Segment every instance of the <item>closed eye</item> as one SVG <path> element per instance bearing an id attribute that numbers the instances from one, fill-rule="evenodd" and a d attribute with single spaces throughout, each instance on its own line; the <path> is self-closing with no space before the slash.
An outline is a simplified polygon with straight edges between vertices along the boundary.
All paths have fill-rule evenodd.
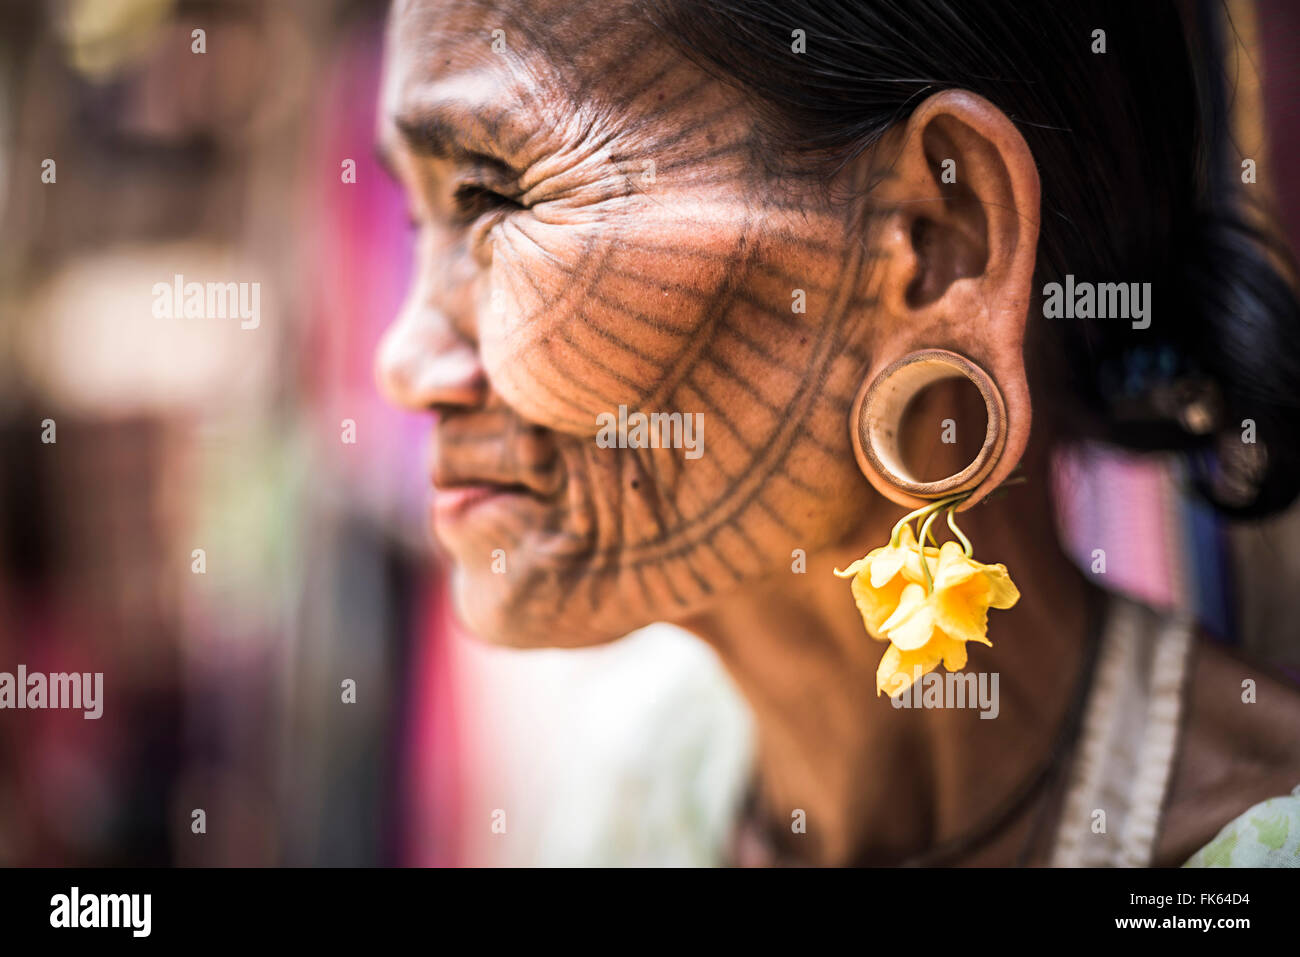
<path id="1" fill-rule="evenodd" d="M 476 183 L 464 183 L 458 187 L 453 195 L 453 201 L 458 219 L 462 225 L 467 225 L 492 212 L 520 210 L 525 208 L 518 202 L 486 186 Z"/>

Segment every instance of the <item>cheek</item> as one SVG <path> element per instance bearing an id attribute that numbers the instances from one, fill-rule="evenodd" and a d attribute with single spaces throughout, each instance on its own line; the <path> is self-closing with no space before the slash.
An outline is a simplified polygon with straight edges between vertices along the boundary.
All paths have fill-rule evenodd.
<path id="1" fill-rule="evenodd" d="M 546 221 L 522 215 L 500 224 L 493 239 L 493 258 L 480 325 L 480 347 L 487 372 L 499 392 L 521 414 L 550 428 L 579 435 L 595 435 L 596 416 L 625 404 L 629 409 L 659 408 L 671 393 L 675 375 L 729 297 L 730 285 L 746 265 L 747 223 L 723 216 L 701 227 L 697 210 L 690 219 L 668 197 L 662 202 L 616 201 L 568 211 L 550 211 Z"/>
<path id="2" fill-rule="evenodd" d="M 566 435 L 559 441 L 572 506 L 548 534 L 583 547 L 566 551 L 581 556 L 568 577 L 542 577 L 525 599 L 541 618 L 553 617 L 575 588 L 592 587 L 592 609 L 630 609 L 649 587 L 655 609 L 699 607 L 744 580 L 790 567 L 795 548 L 811 552 L 839 541 L 859 525 L 874 499 L 854 460 L 848 437 L 848 412 L 869 357 L 853 342 L 870 313 L 851 295 L 860 277 L 845 255 L 850 227 L 833 218 L 788 217 L 731 202 L 601 204 L 574 210 L 512 215 L 493 230 L 491 267 L 480 282 L 479 351 L 494 388 L 519 416 Z M 597 449 L 598 417 L 622 406 L 638 411 L 702 415 L 702 455 L 688 458 L 682 450 Z M 484 590 L 507 585 L 479 579 Z"/>

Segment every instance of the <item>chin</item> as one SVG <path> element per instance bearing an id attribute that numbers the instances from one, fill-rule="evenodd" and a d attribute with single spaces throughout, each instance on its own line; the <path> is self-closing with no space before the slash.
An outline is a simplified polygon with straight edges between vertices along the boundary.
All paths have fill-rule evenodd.
<path id="1" fill-rule="evenodd" d="M 601 629 L 597 624 L 598 612 L 586 613 L 585 601 L 572 594 L 548 596 L 548 584 L 535 586 L 536 577 L 525 574 L 497 574 L 467 571 L 458 564 L 451 576 L 452 597 L 458 620 L 471 637 L 495 646 L 522 649 L 586 647 L 608 643 L 640 626 L 638 622 Z"/>

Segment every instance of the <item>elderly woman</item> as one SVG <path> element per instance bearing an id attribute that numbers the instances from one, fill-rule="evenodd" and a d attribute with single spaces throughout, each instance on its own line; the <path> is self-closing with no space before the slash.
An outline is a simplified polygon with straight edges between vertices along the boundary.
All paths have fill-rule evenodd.
<path id="1" fill-rule="evenodd" d="M 1053 447 L 1086 436 L 1133 447 L 1199 450 L 1203 491 L 1237 515 L 1265 515 L 1291 502 L 1300 479 L 1296 437 L 1300 352 L 1297 300 L 1236 208 L 1240 158 L 1228 153 L 1212 17 L 1184 22 L 1171 5 L 1091 2 L 1037 6 L 1032 21 L 1000 3 L 633 0 L 406 0 L 393 14 L 379 139 L 418 226 L 416 281 L 378 356 L 379 380 L 396 403 L 437 413 L 432 470 L 436 535 L 455 560 L 454 589 L 461 617 L 482 639 L 518 647 L 595 645 L 657 620 L 678 623 L 714 647 L 754 712 L 759 742 L 753 813 L 773 860 L 838 863 L 1175 865 L 1197 863 L 1280 863 L 1296 856 L 1300 799 L 1281 797 L 1300 781 L 1300 695 L 1207 642 L 1190 623 L 1110 594 L 1061 550 L 1048 479 Z M 894 705 L 961 668 L 997 679 L 997 710 Z M 1266 798 L 1272 830 L 1231 820 Z"/>

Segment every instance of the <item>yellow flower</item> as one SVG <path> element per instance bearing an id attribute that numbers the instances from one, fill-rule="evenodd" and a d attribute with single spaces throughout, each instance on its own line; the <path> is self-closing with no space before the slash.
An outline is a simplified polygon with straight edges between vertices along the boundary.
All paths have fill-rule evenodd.
<path id="1" fill-rule="evenodd" d="M 1010 608 L 1019 600 L 1019 592 L 1003 564 L 986 565 L 971 558 L 971 543 L 957 526 L 953 514 L 965 495 L 955 495 L 919 508 L 899 521 L 891 535 L 890 544 L 873 550 L 836 576 L 853 578 L 851 589 L 869 635 L 890 642 L 877 670 L 877 692 L 896 695 L 942 663 L 950 671 L 961 670 L 967 663 L 966 642 L 975 641 L 991 645 L 987 637 L 988 608 Z M 943 509 L 947 509 L 947 524 L 960 541 L 948 541 L 941 547 L 921 547 L 910 523 L 918 522 L 921 540 L 930 539 L 930 527 Z"/>
<path id="2" fill-rule="evenodd" d="M 873 634 L 891 642 L 877 672 L 878 695 L 882 690 L 892 695 L 907 689 L 919 677 L 932 671 L 941 660 L 950 672 L 964 667 L 967 659 L 965 643 L 972 640 L 991 645 L 987 637 L 987 609 L 1013 607 L 1020 595 L 1003 564 L 986 565 L 966 556 L 960 544 L 950 541 L 939 549 L 932 590 L 927 591 L 924 583 L 911 578 L 899 591 L 891 613 L 881 621 Z"/>
<path id="3" fill-rule="evenodd" d="M 904 525 L 900 531 L 898 545 L 887 545 L 873 550 L 844 570 L 835 569 L 834 574 L 842 578 L 852 578 L 851 590 L 868 632 L 874 638 L 885 639 L 880 630 L 885 621 L 893 614 L 909 581 L 919 583 L 924 581 L 917 541 L 910 525 Z M 939 556 L 939 548 L 926 547 L 927 557 L 933 561 Z"/>

